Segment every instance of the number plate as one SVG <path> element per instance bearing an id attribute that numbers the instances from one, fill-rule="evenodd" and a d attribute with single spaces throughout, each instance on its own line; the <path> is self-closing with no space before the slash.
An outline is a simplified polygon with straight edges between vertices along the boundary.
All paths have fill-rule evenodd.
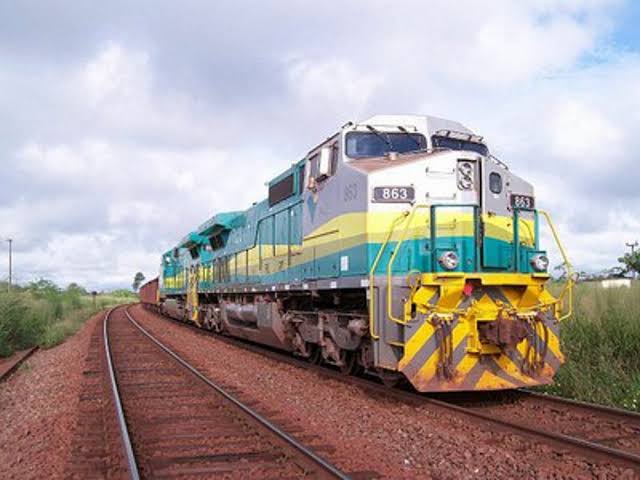
<path id="1" fill-rule="evenodd" d="M 531 209 L 535 208 L 535 204 L 534 197 L 525 195 L 515 194 L 511 194 L 511 206 L 515 208 Z"/>
<path id="2" fill-rule="evenodd" d="M 412 203 L 415 199 L 415 189 L 411 186 L 383 186 L 381 187 L 375 187 L 373 193 L 373 201 L 381 203 Z"/>

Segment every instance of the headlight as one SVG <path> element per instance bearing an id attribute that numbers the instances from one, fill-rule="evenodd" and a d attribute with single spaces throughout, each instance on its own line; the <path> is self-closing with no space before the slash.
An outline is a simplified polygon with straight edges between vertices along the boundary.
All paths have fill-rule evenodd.
<path id="1" fill-rule="evenodd" d="M 530 262 L 534 270 L 541 272 L 546 271 L 549 265 L 549 260 L 547 256 L 543 254 L 537 254 L 532 257 Z"/>
<path id="2" fill-rule="evenodd" d="M 455 252 L 451 251 L 447 251 L 442 254 L 439 258 L 439 262 L 442 267 L 448 270 L 454 270 L 459 265 L 459 260 L 458 256 Z"/>

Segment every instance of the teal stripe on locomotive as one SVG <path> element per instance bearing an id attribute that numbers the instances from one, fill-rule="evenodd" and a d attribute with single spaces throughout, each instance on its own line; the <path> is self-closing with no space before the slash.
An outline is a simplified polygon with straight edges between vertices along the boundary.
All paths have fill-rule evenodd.
<path id="1" fill-rule="evenodd" d="M 514 262 L 513 245 L 509 242 L 486 238 L 484 242 L 490 242 L 483 251 L 496 255 L 497 259 L 492 259 L 492 264 L 503 263 L 501 268 L 481 268 L 481 253 L 478 251 L 474 237 L 438 237 L 435 252 L 430 247 L 430 242 L 428 238 L 407 241 L 403 243 L 393 265 L 392 274 L 396 276 L 406 275 L 413 271 L 426 272 L 436 272 L 451 271 L 455 272 L 502 271 L 516 271 L 513 267 Z M 227 288 L 250 285 L 254 287 L 262 286 L 266 289 L 276 284 L 303 282 L 328 278 L 367 277 L 381 246 L 381 243 L 368 243 L 335 252 L 312 261 L 289 267 L 276 272 L 251 275 L 238 271 L 231 267 L 226 281 L 212 281 L 199 279 L 199 291 L 204 292 L 219 288 Z M 461 260 L 455 270 L 446 270 L 437 262 L 438 254 L 443 251 L 455 251 Z M 518 271 L 524 273 L 533 273 L 529 258 L 539 251 L 522 245 Z M 398 243 L 390 242 L 386 247 L 374 274 L 386 275 L 389 261 Z M 185 286 L 181 288 L 162 288 L 164 294 L 184 294 L 186 290 Z M 165 276 L 173 276 L 181 270 L 179 266 L 165 269 Z M 202 265 L 209 265 L 211 260 L 206 261 L 203 255 Z M 186 285 L 186 273 L 183 284 Z"/>

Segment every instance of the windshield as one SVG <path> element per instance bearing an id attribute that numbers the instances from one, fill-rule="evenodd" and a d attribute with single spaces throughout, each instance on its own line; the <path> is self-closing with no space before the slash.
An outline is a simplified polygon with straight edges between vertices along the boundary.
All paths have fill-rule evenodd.
<path id="1" fill-rule="evenodd" d="M 475 152 L 485 156 L 488 154 L 488 147 L 484 144 L 447 137 L 433 135 L 432 140 L 433 148 L 441 148 L 455 150 L 466 150 Z"/>
<path id="2" fill-rule="evenodd" d="M 421 134 L 397 132 L 390 133 L 386 132 L 379 132 L 349 132 L 346 136 L 346 153 L 348 157 L 357 158 L 383 156 L 389 152 L 403 153 L 420 150 L 426 148 L 426 138 Z"/>

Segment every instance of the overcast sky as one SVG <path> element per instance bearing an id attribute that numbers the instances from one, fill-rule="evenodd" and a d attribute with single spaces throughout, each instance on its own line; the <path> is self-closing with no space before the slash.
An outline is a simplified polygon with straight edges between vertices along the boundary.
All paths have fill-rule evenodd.
<path id="1" fill-rule="evenodd" d="M 615 265 L 627 241 L 640 239 L 640 9 L 637 2 L 586 0 L 501 1 L 258 1 L 102 2 L 1 0 L 0 11 L 0 237 L 14 237 L 15 275 L 21 283 L 45 276 L 63 285 L 73 281 L 98 289 L 130 286 L 134 273 L 140 269 L 149 278 L 157 273 L 160 253 L 218 210 L 241 209 L 266 196 L 264 183 L 349 120 L 359 120 L 376 113 L 423 113 L 455 119 L 484 136 L 495 153 L 535 186 L 538 204 L 552 213 L 571 256 L 578 267 L 594 270 Z M 0 278 L 6 278 L 7 244 L 0 245 Z"/>

